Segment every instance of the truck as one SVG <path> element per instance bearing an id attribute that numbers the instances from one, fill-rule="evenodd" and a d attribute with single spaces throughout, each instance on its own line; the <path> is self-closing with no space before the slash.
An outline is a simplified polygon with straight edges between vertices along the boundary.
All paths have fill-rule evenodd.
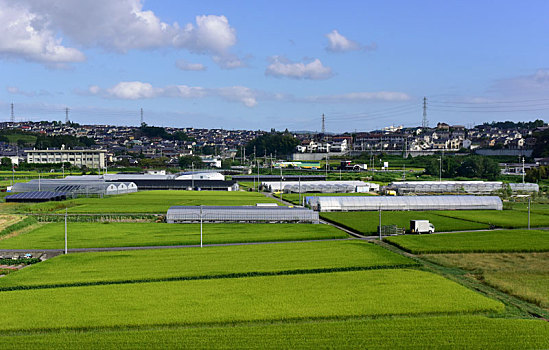
<path id="1" fill-rule="evenodd" d="M 429 222 L 429 220 L 410 220 L 410 232 L 412 233 L 416 233 L 420 234 L 425 233 L 430 233 L 430 234 L 435 232 L 435 228 L 434 225 Z"/>

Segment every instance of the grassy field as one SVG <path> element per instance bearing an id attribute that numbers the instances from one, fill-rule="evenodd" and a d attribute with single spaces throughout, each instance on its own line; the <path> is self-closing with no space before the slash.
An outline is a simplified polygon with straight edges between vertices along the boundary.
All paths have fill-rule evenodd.
<path id="1" fill-rule="evenodd" d="M 527 228 L 528 220 L 527 212 L 516 210 L 506 210 L 502 211 L 492 210 L 457 210 L 453 211 L 438 211 L 437 214 L 442 216 L 491 225 L 503 228 Z M 531 213 L 531 227 L 549 227 L 549 215 Z"/>
<path id="2" fill-rule="evenodd" d="M 378 270 L 295 275 L 147 283 L 26 290 L 3 292 L 0 313 L 10 316 L 10 321 L 0 324 L 0 330 L 28 330 L 66 328 L 89 328 L 125 326 L 184 324 L 204 324 L 249 321 L 304 319 L 392 315 L 445 314 L 481 312 L 500 312 L 504 310 L 504 305 L 434 274 L 417 270 L 401 269 L 396 270 Z"/>
<path id="3" fill-rule="evenodd" d="M 57 210 L 69 207 L 69 213 L 158 213 L 165 214 L 169 207 L 179 205 L 254 205 L 257 203 L 277 202 L 274 199 L 268 198 L 259 193 L 247 192 L 197 191 L 143 191 L 121 195 L 109 196 L 102 198 L 82 198 L 61 202 L 52 202 L 29 205 L 20 205 L 20 210 L 27 212 L 39 212 Z"/>
<path id="4" fill-rule="evenodd" d="M 416 264 L 411 260 L 370 243 L 354 240 L 352 241 L 338 241 L 295 243 L 282 243 L 278 244 L 199 248 L 90 253 L 85 253 L 62 255 L 27 268 L 0 279 L 0 289 L 12 287 L 31 286 L 88 284 L 99 282 L 160 280 L 167 279 L 270 273 L 277 274 L 351 269 L 388 267 Z"/>
<path id="5" fill-rule="evenodd" d="M 394 349 L 398 348 L 419 349 L 540 349 L 549 348 L 549 323 L 539 320 L 501 319 L 478 316 L 447 316 L 443 317 L 385 318 L 358 320 L 290 323 L 233 325 L 229 326 L 194 327 L 177 327 L 134 330 L 92 331 L 68 331 L 45 333 L 4 335 L 1 339 L 4 348 L 43 348 L 46 343 L 48 348 L 62 349 L 89 348 L 111 349 L 160 348 L 226 349 L 260 348 L 265 349 L 328 348 L 333 349 Z"/>
<path id="6" fill-rule="evenodd" d="M 76 223 L 68 223 L 68 248 L 120 247 L 131 246 L 188 245 L 200 244 L 200 224 L 135 223 Z M 203 224 L 203 244 L 254 242 L 344 238 L 348 237 L 346 233 L 331 226 L 320 224 L 233 224 Z M 0 241 L 0 249 L 64 249 L 64 223 L 46 223 L 34 230 Z"/>
<path id="7" fill-rule="evenodd" d="M 549 231 L 535 230 L 494 230 L 490 231 L 462 232 L 427 235 L 408 235 L 388 237 L 385 240 L 405 250 L 415 254 L 434 253 L 471 252 L 538 252 L 549 251 Z"/>
<path id="8" fill-rule="evenodd" d="M 467 254 L 443 254 L 429 255 L 425 258 L 445 266 L 457 266 L 470 272 L 490 285 L 495 287 L 505 292 L 536 304 L 549 310 L 549 253 L 545 252 L 543 253 L 514 253 L 480 254 L 471 253 Z"/>
<path id="9" fill-rule="evenodd" d="M 437 214 L 439 212 L 427 211 L 421 211 L 417 212 L 411 211 L 385 211 L 381 213 L 382 217 L 382 225 L 396 225 L 408 229 L 410 220 L 428 220 L 434 224 L 436 231 L 452 231 L 465 230 L 482 229 L 489 228 L 487 224 L 478 223 L 474 222 L 444 217 Z M 325 212 L 320 214 L 322 218 L 331 221 L 360 233 L 365 234 L 369 234 L 376 233 L 379 222 L 379 212 L 365 211 L 363 212 Z"/>

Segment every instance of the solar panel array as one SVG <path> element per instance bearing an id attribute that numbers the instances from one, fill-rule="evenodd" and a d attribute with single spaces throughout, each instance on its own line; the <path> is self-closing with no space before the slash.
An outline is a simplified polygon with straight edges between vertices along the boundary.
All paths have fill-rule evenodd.
<path id="1" fill-rule="evenodd" d="M 19 193 L 5 197 L 6 202 L 37 202 L 52 201 L 52 200 L 56 201 L 63 200 L 67 199 L 68 194 L 67 192 L 51 191 L 34 191 L 28 192 Z"/>

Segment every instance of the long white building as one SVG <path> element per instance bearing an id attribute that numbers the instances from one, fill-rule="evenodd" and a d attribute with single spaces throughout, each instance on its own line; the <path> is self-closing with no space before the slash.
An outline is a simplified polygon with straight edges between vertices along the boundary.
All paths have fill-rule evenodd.
<path id="1" fill-rule="evenodd" d="M 86 167 L 92 169 L 104 169 L 107 150 L 76 150 L 58 149 L 56 150 L 25 150 L 27 157 L 27 163 L 43 164 L 48 163 L 63 163 L 67 162 L 74 166 L 81 167 Z"/>

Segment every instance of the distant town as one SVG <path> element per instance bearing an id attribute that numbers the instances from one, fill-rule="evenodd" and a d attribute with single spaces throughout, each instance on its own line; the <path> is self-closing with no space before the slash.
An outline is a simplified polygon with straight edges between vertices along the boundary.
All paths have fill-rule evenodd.
<path id="1" fill-rule="evenodd" d="M 100 151 L 104 159 L 98 156 L 94 164 L 83 164 L 90 168 L 101 168 L 114 165 L 133 166 L 162 166 L 179 165 L 182 157 L 199 156 L 207 166 L 220 168 L 224 159 L 246 159 L 253 153 L 251 142 L 257 138 L 277 131 L 266 131 L 159 127 L 149 126 L 144 123 L 140 126 L 86 125 L 71 123 L 41 121 L 37 122 L 0 122 L 0 158 L 11 158 L 12 163 L 30 162 L 58 163 L 59 159 L 38 155 L 32 151 L 61 149 Z M 461 125 L 450 125 L 440 121 L 433 127 L 421 127 L 405 128 L 401 126 L 389 126 L 379 130 L 342 134 L 277 132 L 292 138 L 291 150 L 268 152 L 266 148 L 255 150 L 255 157 L 273 157 L 286 160 L 321 160 L 326 158 L 359 156 L 365 152 L 372 154 L 381 153 L 408 156 L 427 155 L 468 151 L 483 155 L 517 156 L 517 161 L 522 157 L 530 157 L 536 144 L 535 133 L 549 128 L 541 119 L 531 122 L 498 122 L 486 123 L 469 128 Z M 72 137 L 64 144 L 41 141 L 41 136 L 52 138 Z M 80 140 L 71 145 L 70 140 Z M 19 136 L 10 138 L 10 134 Z"/>

